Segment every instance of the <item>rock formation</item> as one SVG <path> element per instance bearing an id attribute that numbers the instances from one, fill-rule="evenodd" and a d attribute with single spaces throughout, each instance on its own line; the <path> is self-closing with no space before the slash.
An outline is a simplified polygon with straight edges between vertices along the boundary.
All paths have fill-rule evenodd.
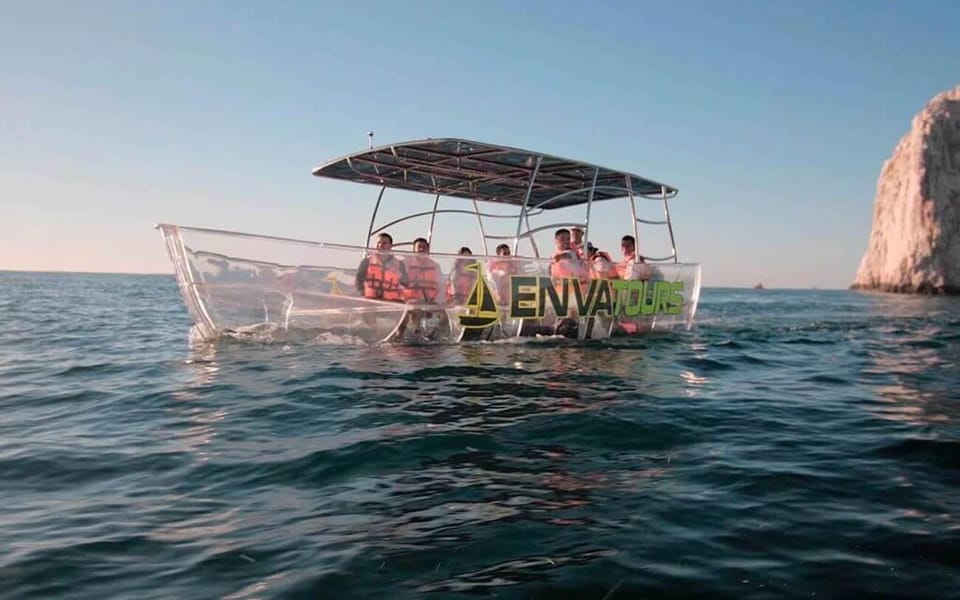
<path id="1" fill-rule="evenodd" d="M 907 293 L 960 294 L 960 86 L 935 96 L 913 120 L 911 130 L 901 139 L 891 158 L 884 163 L 878 182 L 872 230 L 867 250 L 859 266 L 853 288 Z"/>

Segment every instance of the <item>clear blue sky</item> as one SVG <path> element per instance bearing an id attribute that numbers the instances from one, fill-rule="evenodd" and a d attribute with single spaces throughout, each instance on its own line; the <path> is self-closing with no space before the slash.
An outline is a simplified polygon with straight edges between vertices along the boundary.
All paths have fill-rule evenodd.
<path id="1" fill-rule="evenodd" d="M 362 240 L 376 189 L 318 180 L 309 171 L 327 159 L 365 148 L 367 129 L 375 130 L 378 144 L 427 137 L 463 137 L 523 147 L 628 170 L 676 186 L 681 194 L 672 205 L 681 259 L 703 263 L 705 285 L 751 285 L 760 279 L 770 287 L 845 287 L 851 282 L 868 240 L 877 175 L 914 115 L 937 92 L 960 84 L 960 4 L 952 1 L 812 0 L 758 0 L 650 2 L 432 2 L 6 2 L 0 14 L 0 202 L 0 269 L 171 272 L 155 222 L 168 222 L 351 243 Z M 623 214 L 611 209 L 596 216 L 601 245 L 614 249 Z"/>

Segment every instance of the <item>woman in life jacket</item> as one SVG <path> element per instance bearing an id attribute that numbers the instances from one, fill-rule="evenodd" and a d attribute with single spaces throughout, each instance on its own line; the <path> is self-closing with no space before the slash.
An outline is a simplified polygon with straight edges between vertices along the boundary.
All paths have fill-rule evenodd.
<path id="1" fill-rule="evenodd" d="M 511 252 L 510 247 L 506 244 L 499 244 L 496 249 L 497 258 L 489 262 L 487 269 L 490 276 L 493 281 L 497 296 L 497 303 L 501 305 L 508 305 L 510 300 L 511 277 L 518 273 L 518 266 L 515 260 L 511 260 Z"/>
<path id="2" fill-rule="evenodd" d="M 465 267 L 476 262 L 471 258 L 461 258 L 456 260 L 453 271 L 451 272 L 447 288 L 447 302 L 454 304 L 465 304 L 468 299 L 476 280 L 476 271 L 468 270 Z M 467 247 L 461 247 L 458 254 L 465 257 L 472 257 L 472 251 Z"/>
<path id="3" fill-rule="evenodd" d="M 407 275 L 403 264 L 390 253 L 393 243 L 392 236 L 386 233 L 382 233 L 377 237 L 376 250 L 363 259 L 358 266 L 355 281 L 355 285 L 358 291 L 364 298 L 396 302 L 402 302 L 401 287 L 407 283 Z"/>
<path id="4" fill-rule="evenodd" d="M 407 257 L 403 262 L 407 274 L 408 280 L 404 288 L 403 297 L 409 303 L 424 303 L 431 304 L 437 302 L 441 285 L 441 275 L 439 265 L 427 256 L 429 249 L 429 244 L 426 239 L 421 237 L 414 240 L 413 244 L 415 255 Z"/>

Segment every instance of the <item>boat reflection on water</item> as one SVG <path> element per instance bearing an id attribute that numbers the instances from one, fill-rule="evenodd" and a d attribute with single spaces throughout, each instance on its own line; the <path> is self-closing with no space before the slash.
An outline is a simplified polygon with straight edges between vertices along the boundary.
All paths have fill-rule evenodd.
<path id="1" fill-rule="evenodd" d="M 204 461 L 209 460 L 208 446 L 217 434 L 216 425 L 227 417 L 227 408 L 220 406 L 210 406 L 206 400 L 209 390 L 216 385 L 219 375 L 220 367 L 216 360 L 216 347 L 212 345 L 204 345 L 196 348 L 182 364 L 187 373 L 186 381 L 170 393 L 172 401 L 169 408 L 170 418 L 159 433 L 168 439 L 174 440 L 178 448 L 196 455 L 199 460 Z"/>
<path id="2" fill-rule="evenodd" d="M 666 394 L 680 399 L 698 380 L 658 366 L 649 353 L 658 342 L 576 345 L 547 340 L 540 342 L 461 345 L 396 345 L 360 347 L 230 343 L 196 346 L 185 366 L 190 376 L 174 394 L 172 436 L 198 459 L 193 476 L 205 496 L 219 497 L 242 485 L 249 500 L 238 513 L 212 512 L 203 518 L 172 523 L 158 534 L 174 540 L 184 526 L 210 532 L 212 547 L 229 548 L 238 536 L 269 547 L 279 540 L 296 540 L 297 546 L 330 558 L 309 575 L 314 580 L 351 570 L 393 577 L 420 591 L 483 591 L 518 582 L 548 580 L 551 569 L 599 560 L 613 553 L 602 541 L 586 539 L 580 532 L 604 525 L 605 506 L 655 493 L 658 484 L 669 478 L 671 436 L 636 418 Z M 513 540 L 495 555 L 497 563 L 479 563 L 470 548 L 494 543 L 502 534 Z M 609 452 L 625 454 L 617 468 L 599 456 Z M 554 541 L 533 547 L 533 539 Z M 227 522 L 234 529 L 216 529 Z"/>

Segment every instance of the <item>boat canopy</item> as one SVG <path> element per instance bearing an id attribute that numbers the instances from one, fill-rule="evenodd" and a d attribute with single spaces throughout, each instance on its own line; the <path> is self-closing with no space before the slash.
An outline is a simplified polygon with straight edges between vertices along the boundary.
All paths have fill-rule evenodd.
<path id="1" fill-rule="evenodd" d="M 526 150 L 463 139 L 444 138 L 420 140 L 380 146 L 339 158 L 314 169 L 313 175 L 375 185 L 389 188 L 541 209 L 561 208 L 602 200 L 638 196 L 669 198 L 678 193 L 675 188 L 632 174 L 590 164 Z"/>

